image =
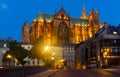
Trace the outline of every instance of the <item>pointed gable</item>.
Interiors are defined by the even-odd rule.
[[[68,16],[65,11],[63,7],[62,7],[55,16],[55,18],[62,19],[68,19]]]

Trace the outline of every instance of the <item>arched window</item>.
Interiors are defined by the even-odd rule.
[[[69,39],[68,34],[69,36],[68,32],[68,28],[66,23],[65,22],[61,22],[58,26],[57,32],[58,40],[58,44],[65,44],[69,42]]]

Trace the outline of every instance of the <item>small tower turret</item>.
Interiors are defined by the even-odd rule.
[[[88,19],[88,17],[86,15],[86,10],[84,6],[83,5],[82,12],[82,16],[79,18],[84,19]]]
[[[29,42],[29,28],[27,20],[22,28],[22,42]]]

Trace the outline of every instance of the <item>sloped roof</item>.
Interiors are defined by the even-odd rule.
[[[75,24],[82,24],[87,25],[88,24],[88,20],[85,20],[77,18],[71,18],[72,23]],[[55,15],[47,14],[40,14],[42,18],[46,20],[47,22],[51,22],[54,18]],[[37,17],[33,20],[34,22],[39,21],[39,18]]]
[[[81,19],[75,18],[71,18],[73,24],[82,24],[87,25],[88,24],[88,20]]]
[[[104,26],[96,33],[97,37],[101,37],[105,39],[117,39],[118,38],[119,39],[120,38],[120,34],[117,28],[117,27],[109,25],[106,25]],[[113,33],[116,32],[116,34]]]
[[[55,15],[47,14],[40,14],[41,17],[47,21],[50,22],[53,20],[54,16]],[[39,21],[39,18],[37,17],[32,21]]]
[[[119,33],[119,32],[115,26],[109,26],[108,29],[109,27],[108,32],[109,34],[113,34],[113,32],[115,32]]]
[[[68,18],[68,16],[65,11],[63,7],[63,5],[60,10],[59,10],[55,16],[55,17],[61,15],[59,14],[63,14],[64,13]]]

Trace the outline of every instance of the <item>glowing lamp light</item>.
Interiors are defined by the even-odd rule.
[[[115,31],[113,31],[113,34],[117,34],[117,32]]]
[[[9,54],[8,53],[7,58],[11,59],[9,58],[11,58],[13,57]]]
[[[107,52],[103,53],[106,55],[107,55]]]
[[[45,51],[47,51],[49,47],[47,45],[45,48]]]
[[[51,60],[54,60],[54,57],[52,57]]]

